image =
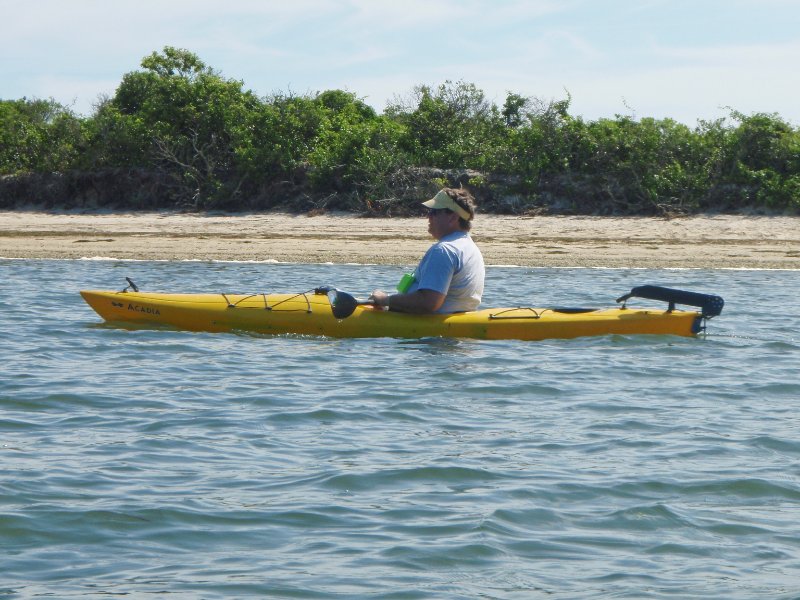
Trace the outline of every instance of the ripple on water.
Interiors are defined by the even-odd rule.
[[[3,452],[0,529],[5,551],[0,586],[10,596],[173,595],[195,597],[529,598],[534,597],[768,598],[797,596],[800,529],[794,516],[800,494],[795,475],[799,451],[796,373],[800,278],[791,273],[607,270],[491,269],[487,289],[508,291],[490,300],[524,303],[529,294],[595,305],[640,282],[725,290],[726,308],[704,339],[622,336],[540,342],[452,340],[335,340],[296,336],[224,335],[102,326],[76,294],[76,287],[119,287],[124,273],[153,289],[169,289],[184,280],[234,290],[241,281],[283,289],[308,289],[307,281],[341,281],[350,290],[398,280],[402,268],[64,261],[0,261],[5,277],[0,293],[0,448]],[[776,289],[773,315],[751,302],[755,290]],[[16,302],[16,297],[39,298],[39,303]]]

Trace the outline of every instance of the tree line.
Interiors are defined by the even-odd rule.
[[[549,102],[509,92],[501,107],[490,100],[473,83],[447,81],[437,87],[419,85],[405,97],[395,99],[380,114],[352,93],[340,90],[300,95],[279,92],[263,98],[244,88],[241,81],[225,78],[188,50],[167,47],[142,59],[141,69],[125,74],[113,96],[100,99],[89,117],[81,117],[53,100],[0,100],[0,206],[13,206],[37,194],[46,202],[47,186],[61,186],[61,201],[69,203],[70,194],[119,207],[247,210],[281,206],[294,209],[333,208],[380,214],[408,214],[422,195],[443,185],[469,185],[486,211],[511,213],[670,214],[761,209],[795,213],[800,206],[800,131],[774,113],[743,114],[731,109],[727,118],[700,122],[693,128],[670,119],[637,118],[623,115],[590,121],[569,114],[570,97]]]

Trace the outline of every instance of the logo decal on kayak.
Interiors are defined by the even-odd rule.
[[[135,312],[148,314],[152,315],[156,315],[160,316],[160,312],[159,309],[139,305],[131,303],[129,303],[127,309],[127,310]]]
[[[112,301],[112,306],[116,308],[124,308],[124,303]]]

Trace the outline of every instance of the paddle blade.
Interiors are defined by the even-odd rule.
[[[331,306],[333,314],[336,319],[343,319],[352,315],[359,303],[357,299],[351,295],[334,289],[328,292],[328,296]]]

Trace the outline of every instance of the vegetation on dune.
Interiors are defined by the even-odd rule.
[[[467,185],[476,193],[483,211],[508,213],[671,214],[762,209],[791,212],[800,210],[800,131],[775,114],[743,114],[732,109],[728,117],[690,127],[674,121],[625,116],[589,121],[570,115],[570,98],[548,102],[509,93],[501,107],[494,104],[472,83],[447,81],[437,87],[417,86],[407,97],[394,100],[381,115],[352,93],[333,89],[312,95],[274,94],[264,99],[243,88],[243,82],[223,77],[189,51],[169,47],[143,58],[140,70],[125,74],[113,97],[101,99],[90,117],[80,117],[52,100],[0,100],[0,207],[12,207],[28,203],[50,206],[251,210],[280,207],[292,210],[345,209],[380,215],[405,214],[417,210],[419,198],[444,185]]]

